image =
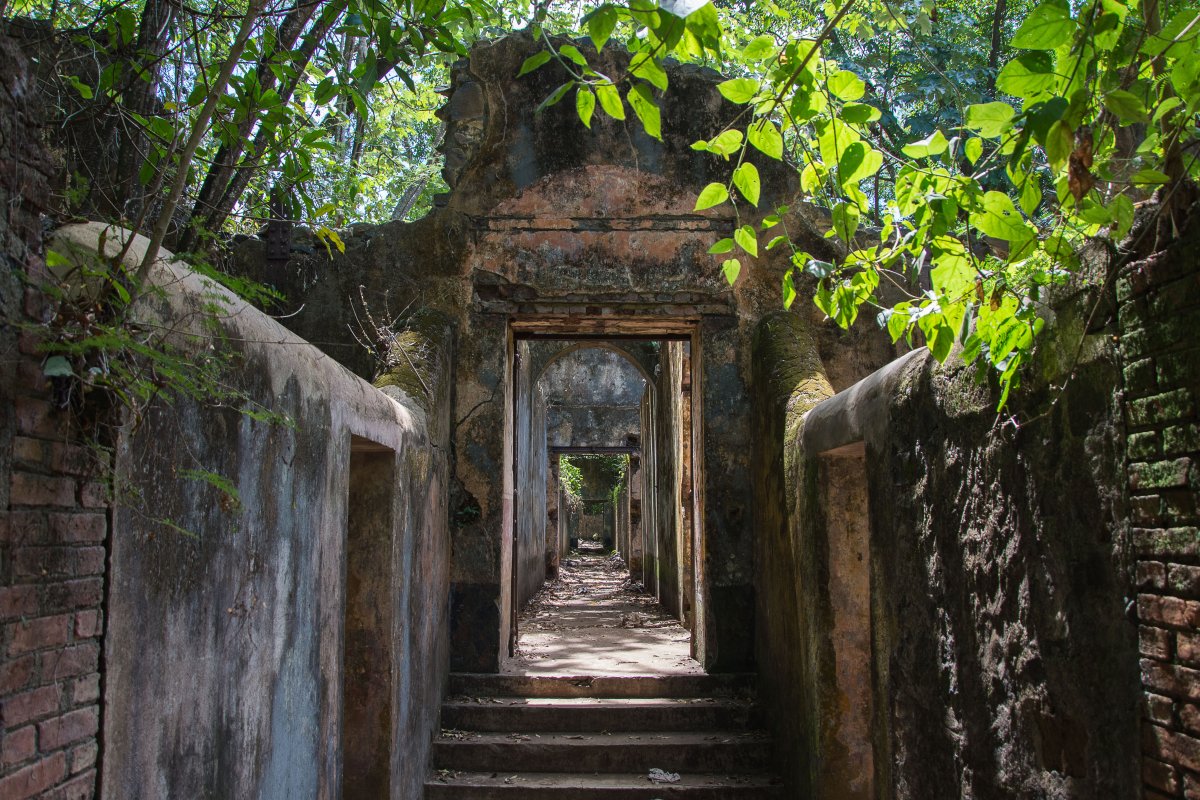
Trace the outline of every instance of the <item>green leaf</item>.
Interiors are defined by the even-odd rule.
[[[697,148],[693,144],[694,149],[703,149],[723,156],[727,158],[742,147],[743,135],[740,130],[727,130],[707,142],[701,142],[703,148]]]
[[[1042,51],[1027,52],[1009,62],[999,73],[996,84],[998,89],[1006,93],[1027,99],[1037,97],[1053,90],[1057,82],[1051,55]]]
[[[792,269],[788,269],[783,278],[782,283],[782,294],[783,304],[785,309],[790,309],[798,295],[795,285],[794,272]]]
[[[73,376],[74,372],[69,361],[64,357],[60,355],[56,355],[46,359],[42,369],[43,375],[48,378]]]
[[[661,128],[661,115],[660,110],[653,97],[651,88],[647,84],[639,83],[631,88],[627,94],[627,98],[636,115],[641,122],[646,133],[653,138],[662,141]]]
[[[843,106],[841,117],[846,122],[856,124],[865,124],[877,121],[882,117],[881,112],[874,107],[869,105],[856,103],[848,103]]]
[[[980,138],[974,137],[966,141],[964,148],[964,152],[969,162],[973,165],[977,163],[982,155],[983,151],[983,143]]]
[[[587,67],[587,63],[586,59],[575,45],[566,44],[559,48],[559,53],[567,58],[579,66]]]
[[[1006,194],[996,191],[987,191],[981,201],[981,210],[974,212],[969,216],[971,224],[986,235],[1011,242],[1023,242],[1033,237],[1034,233],[1022,217]]]
[[[832,213],[833,230],[839,238],[848,243],[852,242],[853,238],[857,231],[861,217],[861,213],[857,205],[853,203],[842,202],[834,206]]]
[[[1019,202],[1022,210],[1027,215],[1032,216],[1041,202],[1042,198],[1042,191],[1037,179],[1035,176],[1030,176],[1025,181],[1021,188]]]
[[[777,50],[775,39],[771,36],[767,35],[760,35],[751,41],[743,50],[743,57],[749,61],[757,62],[771,58],[776,54]]]
[[[1113,233],[1113,240],[1118,241],[1123,240],[1132,227],[1135,215],[1135,209],[1131,200],[1126,195],[1119,195],[1113,199],[1111,206],[1113,211],[1115,226]]]
[[[1159,171],[1153,169],[1145,168],[1134,173],[1130,178],[1130,182],[1135,185],[1144,186],[1149,186],[1162,185],[1170,182],[1170,177]]]
[[[940,130],[935,130],[932,134],[924,139],[904,146],[901,151],[911,158],[923,158],[939,155],[946,152],[949,142]]]
[[[1195,21],[1200,12],[1187,10],[1179,13],[1157,34],[1148,35],[1140,51],[1150,56],[1157,56],[1165,53],[1169,58],[1183,58],[1195,51],[1197,39],[1200,35],[1200,24]]]
[[[606,4],[588,16],[587,20],[588,34],[597,51],[602,50],[614,31],[618,20],[617,10],[611,5]]]
[[[758,253],[758,247],[756,234],[752,226],[748,225],[743,225],[735,230],[733,238],[739,247],[753,257],[757,257]]]
[[[733,175],[733,183],[743,196],[753,205],[757,207],[760,198],[761,184],[759,173],[755,165],[749,162],[744,162],[735,169]]]
[[[722,272],[726,280],[730,286],[734,285],[741,271],[741,264],[739,259],[735,258],[731,258],[724,261],[722,265]]]
[[[523,63],[518,73],[518,78],[537,69],[550,61],[552,57],[550,52],[543,50],[526,59]]]
[[[1001,102],[990,102],[988,103],[969,105],[966,110],[965,126],[969,129],[978,132],[983,138],[995,138],[1000,136],[1010,128],[1015,112],[1009,104]]]
[[[561,101],[573,86],[573,82],[569,81],[563,84],[541,102],[535,110],[535,114],[539,113]]]
[[[783,140],[780,132],[773,122],[766,118],[762,118],[747,129],[749,143],[765,154],[777,160],[782,160],[783,154]]]
[[[843,189],[856,185],[858,182],[875,174],[883,164],[883,157],[881,152],[873,149],[866,142],[858,141],[845,146],[838,164],[838,173],[840,182]]]
[[[833,95],[846,102],[852,102],[861,99],[865,94],[865,83],[854,73],[848,70],[840,70],[828,78],[827,88]]]
[[[1113,113],[1123,122],[1129,123],[1138,122],[1145,122],[1149,120],[1149,113],[1141,98],[1128,91],[1116,89],[1107,93],[1104,98],[1104,106]]]
[[[1076,22],[1072,19],[1068,3],[1063,0],[1050,0],[1041,2],[1029,13],[1011,41],[1011,46],[1017,49],[1036,50],[1052,50],[1070,40],[1076,29]]]
[[[1074,134],[1067,122],[1060,120],[1052,125],[1047,133],[1045,149],[1051,168],[1057,171],[1066,164],[1074,148]]]
[[[733,250],[734,246],[734,242],[732,238],[727,237],[719,240],[710,247],[707,252],[714,255],[727,253]]]
[[[639,52],[634,55],[630,62],[630,72],[634,75],[647,81],[660,90],[666,91],[668,87],[668,79],[667,74],[663,69],[648,52]]]
[[[604,83],[595,85],[595,89],[601,108],[611,117],[618,120],[625,120],[626,116],[623,103],[616,87],[611,83]]]
[[[701,192],[697,200],[694,210],[699,211],[710,208],[725,202],[728,198],[728,191],[725,185],[715,182],[707,185]]]
[[[576,102],[576,109],[579,117],[583,124],[590,129],[591,125],[591,121],[596,105],[596,98],[594,93],[586,87],[581,85],[577,91]]]
[[[77,76],[67,75],[66,79],[84,100],[88,100],[93,99],[94,95],[93,91],[90,85],[82,81]]]
[[[751,101],[758,93],[760,84],[758,80],[747,78],[737,78],[724,81],[717,86],[719,92],[730,101],[737,104],[745,104]]]

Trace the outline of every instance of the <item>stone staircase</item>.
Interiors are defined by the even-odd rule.
[[[777,800],[784,795],[770,769],[771,746],[767,735],[756,729],[751,676],[681,675],[576,677],[454,674],[442,712],[443,733],[434,745],[433,772],[426,784],[425,800],[602,800],[610,798],[717,800]],[[680,775],[676,783],[657,783],[648,778],[653,769]]]

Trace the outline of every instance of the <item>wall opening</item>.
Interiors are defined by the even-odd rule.
[[[522,611],[537,592],[554,589],[547,581],[579,579],[582,558],[606,557],[609,571],[623,570],[628,590],[647,593],[685,634],[683,659],[690,662],[697,619],[698,573],[695,558],[699,541],[695,470],[696,404],[691,392],[694,338],[673,328],[656,336],[649,331],[635,335],[618,330],[606,336],[601,325],[587,334],[512,331],[512,412],[505,436],[511,447],[513,496],[507,559],[511,565],[509,618],[511,658],[518,657]],[[613,471],[604,482],[589,476],[583,496],[570,497],[563,482],[583,468]]]
[[[817,461],[821,518],[824,522],[828,555],[828,599],[832,620],[831,637],[833,648],[833,685],[828,708],[824,709],[827,743],[821,779],[822,795],[850,800],[867,800],[874,797],[873,680],[871,565],[869,502],[865,446],[860,442],[822,453]]]
[[[395,451],[356,436],[352,438],[350,459],[346,533],[345,612],[344,618],[342,746],[343,762],[343,800],[373,800],[391,795],[391,761],[394,687],[393,676],[394,545]]]

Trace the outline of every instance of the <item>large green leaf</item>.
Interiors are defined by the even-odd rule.
[[[552,57],[550,52],[543,50],[525,59],[518,73],[518,78],[535,70],[550,61]],[[318,94],[320,94],[321,87],[318,87]]]
[[[653,96],[651,88],[647,84],[639,83],[633,86],[626,95],[630,105],[641,122],[647,134],[656,139],[662,140],[661,129],[661,112]]]
[[[940,130],[936,130],[924,139],[904,146],[901,151],[911,158],[923,158],[940,155],[947,150],[949,142]]]
[[[1124,123],[1145,122],[1149,120],[1149,113],[1142,99],[1127,90],[1115,89],[1106,94],[1104,98],[1104,106],[1112,112]]]
[[[739,247],[753,257],[757,257],[758,253],[757,234],[751,225],[743,225],[735,230],[733,238]]]
[[[865,83],[854,73],[848,70],[841,70],[829,77],[827,84],[828,89],[833,95],[846,102],[852,102],[861,99],[865,94]]]
[[[714,182],[707,185],[701,192],[697,200],[694,210],[698,211],[710,208],[725,202],[728,198],[728,191],[724,184]]]
[[[1024,98],[1034,98],[1054,90],[1057,81],[1052,58],[1048,52],[1035,51],[1023,54],[1009,62],[998,74],[996,84],[998,89],[1009,94]]]
[[[760,84],[757,80],[749,78],[737,78],[724,81],[717,86],[719,92],[727,99],[736,104],[745,104],[751,101],[758,93]]]
[[[753,163],[745,162],[736,168],[733,174],[733,183],[744,197],[754,206],[758,205],[761,189],[761,181],[758,170]]]
[[[1051,50],[1069,41],[1076,29],[1076,22],[1071,17],[1070,9],[1066,0],[1043,0],[1028,15],[1011,41],[1011,46],[1018,49],[1037,50]]]
[[[1022,243],[1032,238],[1035,233],[1017,210],[1012,201],[1006,194],[996,191],[987,191],[981,200],[981,208],[970,215],[970,221],[972,225],[986,235],[1014,243]],[[1013,250],[1020,249],[1014,246]]]
[[[783,154],[783,139],[778,129],[773,122],[766,118],[762,118],[748,128],[748,135],[749,143],[767,155],[777,160],[782,160]]]
[[[978,132],[983,138],[997,138],[1010,128],[1015,112],[1009,104],[998,101],[967,106],[966,113],[965,125],[968,129]]]
[[[586,127],[590,128],[596,102],[595,94],[591,90],[584,86],[580,86],[577,91],[576,104],[577,113],[580,119]]]
[[[617,9],[606,3],[587,17],[587,25],[589,37],[598,51],[603,49],[616,26],[618,19]]]
[[[630,72],[634,75],[647,81],[660,90],[666,91],[668,87],[668,78],[666,72],[648,52],[635,53],[630,62]]]
[[[613,83],[603,83],[595,85],[595,91],[601,107],[610,117],[619,120],[625,120],[626,116],[623,103],[619,93]]]
[[[777,49],[774,37],[767,35],[760,35],[751,41],[743,50],[743,57],[749,61],[763,61],[774,56],[777,51]]]

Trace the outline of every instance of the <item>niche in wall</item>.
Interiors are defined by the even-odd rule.
[[[394,686],[393,677],[393,619],[395,591],[393,583],[395,451],[354,436],[351,448],[346,534],[346,568],[344,634],[342,742],[343,764],[343,800],[374,800],[391,796],[391,760]]]

